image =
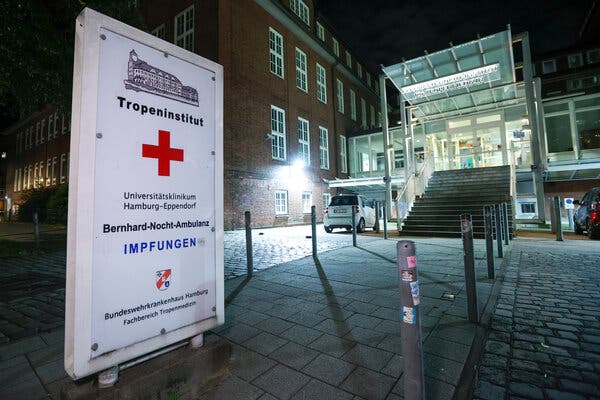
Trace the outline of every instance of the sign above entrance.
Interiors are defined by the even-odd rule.
[[[405,99],[411,102],[422,98],[440,94],[445,94],[446,92],[463,88],[467,89],[474,86],[483,85],[499,80],[501,78],[499,64],[494,64],[485,66],[424,82],[400,88]]]
[[[86,8],[77,18],[73,98],[70,175],[65,346],[65,369],[76,380],[199,334],[224,322],[223,255],[222,129],[223,75],[221,65]]]

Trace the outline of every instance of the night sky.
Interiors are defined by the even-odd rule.
[[[386,66],[423,55],[425,49],[430,53],[447,48],[451,40],[456,45],[476,39],[478,33],[483,36],[505,30],[509,23],[513,33],[529,31],[534,56],[578,45],[580,28],[595,0],[531,0],[481,1],[465,0],[459,1],[423,0],[317,0],[317,7],[337,31],[339,35],[374,72],[381,63]],[[596,4],[591,23],[595,32],[587,35],[587,42],[598,44],[598,9],[600,5]]]

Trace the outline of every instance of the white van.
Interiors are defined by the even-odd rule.
[[[324,228],[327,233],[331,233],[334,228],[344,228],[347,230],[352,230],[352,213],[355,212],[355,220],[357,232],[364,232],[365,227],[374,227],[376,223],[376,214],[374,209],[372,208],[364,197],[357,195],[337,195],[332,197],[330,203],[325,211],[324,220]]]

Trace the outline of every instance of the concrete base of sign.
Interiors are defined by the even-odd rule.
[[[192,349],[196,349],[202,347],[204,343],[204,334],[202,333],[200,334],[195,336],[190,339],[190,346]]]
[[[94,399],[107,400],[164,398],[168,397],[179,398],[196,398],[199,393],[203,393],[213,380],[221,377],[227,369],[231,353],[231,345],[225,340],[215,335],[207,334],[202,348],[191,352],[189,347],[185,346],[121,371],[118,377],[118,382],[112,387],[101,389],[90,379],[72,382],[66,382],[61,389],[61,400],[81,400]]]
[[[98,388],[106,388],[114,386],[118,380],[119,372],[119,366],[115,366],[107,370],[101,372],[98,376]]]

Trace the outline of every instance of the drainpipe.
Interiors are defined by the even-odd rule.
[[[382,72],[379,77],[380,97],[381,120],[384,145],[384,160],[385,168],[384,172],[385,194],[385,214],[388,221],[391,217],[392,192],[391,181],[391,172],[390,153],[394,150],[390,145],[388,117],[386,88],[385,79],[385,74]]]
[[[333,113],[333,135],[334,141],[335,163],[334,161],[335,169],[335,176],[338,177],[339,167],[339,135],[337,131],[337,126],[336,122],[337,118],[337,112],[336,105],[334,100],[337,99],[336,93],[337,87],[335,75],[335,67],[339,64],[339,60],[335,59],[337,60],[331,65],[331,79],[332,95],[331,102]],[[336,192],[340,190],[337,188]],[[319,153],[320,155],[320,148]]]

